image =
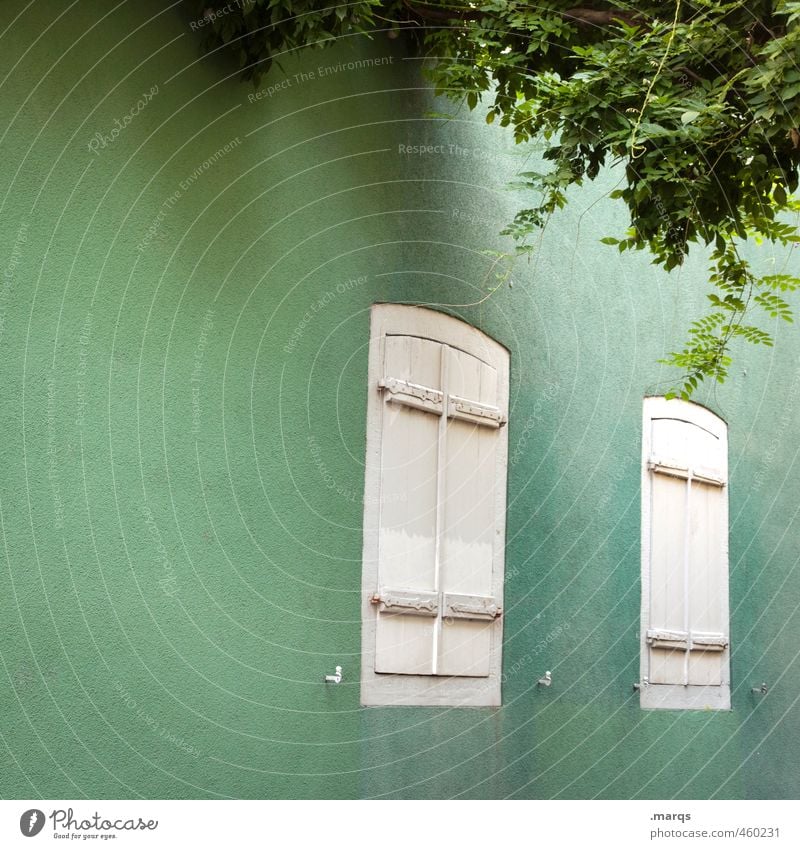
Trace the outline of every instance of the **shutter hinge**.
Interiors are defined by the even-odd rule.
[[[389,401],[436,414],[441,415],[444,409],[444,395],[441,391],[396,378],[386,377],[378,381],[378,389],[387,391]]]
[[[502,427],[506,422],[506,418],[499,408],[493,406],[451,395],[449,396],[448,417],[472,422],[476,424],[497,428]]]
[[[444,614],[445,618],[493,621],[502,614],[502,609],[496,602],[495,597],[487,597],[445,593],[444,598]]]
[[[418,616],[437,617],[439,610],[439,594],[435,592],[402,590],[384,590],[372,596],[371,603],[380,605],[379,610],[386,613],[399,613]]]

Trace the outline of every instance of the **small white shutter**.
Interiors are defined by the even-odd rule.
[[[489,677],[493,667],[493,641],[501,638],[504,489],[505,476],[498,450],[506,416],[508,385],[508,361],[504,351],[500,364],[486,362],[476,341],[482,335],[465,325],[464,337],[473,347],[471,354],[451,343],[455,319],[419,309],[426,322],[419,335],[387,332],[381,339],[381,367],[374,391],[380,392],[380,482],[377,565],[377,584],[370,599],[376,611],[374,669],[376,673],[462,677]],[[436,333],[436,315],[451,332],[450,345],[422,335]]]
[[[682,401],[648,398],[645,405],[645,417],[643,501],[643,617],[645,662],[643,670],[648,688],[682,688],[687,696],[693,688],[728,687],[729,650],[727,576],[727,437],[724,422],[702,407]],[[699,706],[688,701],[682,706],[679,689],[672,689],[668,707]]]

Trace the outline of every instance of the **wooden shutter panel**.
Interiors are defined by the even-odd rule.
[[[496,455],[498,431],[490,417],[483,422],[474,412],[497,410],[497,371],[476,357],[457,349],[447,348],[447,383],[449,411],[454,416],[448,417],[445,456],[441,583],[443,594],[443,621],[439,646],[438,672],[443,675],[484,677],[488,675],[494,619],[500,603],[492,594],[492,572],[495,537]]]
[[[375,671],[411,674],[434,674],[434,642],[437,626],[438,604],[430,606],[437,593],[436,571],[437,485],[439,414],[433,409],[423,409],[426,402],[433,406],[437,392],[441,391],[442,346],[432,341],[410,336],[386,336],[384,351],[383,406],[379,548],[379,605],[376,635]]]
[[[718,685],[722,683],[722,654],[728,644],[728,624],[722,620],[722,589],[723,571],[722,556],[724,544],[721,522],[721,501],[726,496],[722,487],[693,481],[691,489],[689,542],[690,546],[689,586],[689,621],[692,632],[693,644],[689,656],[688,685]]]
[[[651,595],[649,635],[658,629],[662,631],[680,633],[684,627],[684,548],[686,517],[686,494],[684,481],[668,476],[659,476],[653,472],[652,492]],[[683,652],[651,639],[649,679],[651,683],[677,683],[682,678]]]
[[[668,685],[688,688],[727,685],[728,651],[727,594],[727,442],[724,424],[707,410],[682,402],[666,402],[662,399],[650,399],[655,413],[645,421],[650,430],[646,438],[648,484],[650,497],[649,516],[648,564],[649,612],[646,634],[649,685]]]

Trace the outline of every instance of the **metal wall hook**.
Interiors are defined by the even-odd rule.
[[[768,692],[768,688],[766,682],[762,682],[761,687],[755,687],[751,688],[751,693],[755,694],[766,695]]]
[[[342,666],[335,666],[335,675],[325,675],[324,679],[325,683],[339,684],[342,679]]]
[[[552,683],[551,671],[547,670],[542,678],[538,679],[537,686],[541,686],[550,687]]]

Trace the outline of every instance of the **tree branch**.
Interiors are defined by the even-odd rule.
[[[632,25],[644,19],[644,15],[628,10],[620,9],[600,10],[580,7],[576,7],[567,10],[562,13],[563,18],[574,21],[583,26],[607,26],[617,21]],[[426,6],[419,6],[409,0],[403,0],[404,5],[414,14],[421,18],[434,21],[447,22],[454,20],[471,20],[477,18],[485,14],[479,10],[461,7],[443,8],[430,8]]]
[[[643,16],[637,13],[621,9],[600,10],[579,7],[569,9],[562,13],[563,17],[576,21],[579,25],[592,26],[606,26],[618,21],[622,21],[628,25],[632,25],[642,20]]]
[[[448,22],[455,19],[460,20],[466,20],[478,18],[481,14],[480,10],[453,7],[452,9],[437,9],[418,6],[408,0],[403,0],[404,5],[414,14],[423,19],[444,22]]]

